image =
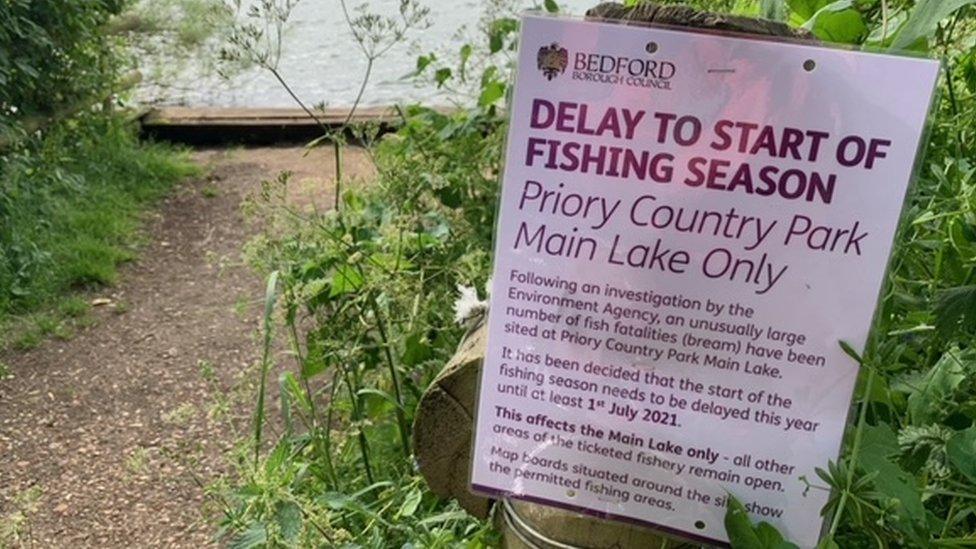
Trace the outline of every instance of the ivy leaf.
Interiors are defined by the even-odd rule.
[[[491,54],[496,53],[502,49],[503,45],[503,38],[501,34],[493,32],[489,36],[489,50]]]
[[[964,431],[955,433],[949,440],[946,446],[946,453],[951,463],[965,476],[972,482],[976,482],[976,425]]]
[[[934,309],[936,330],[944,337],[950,337],[960,328],[967,330],[976,329],[976,285],[955,287],[939,292]]]
[[[838,0],[821,8],[809,19],[803,24],[803,28],[809,30],[819,39],[832,42],[851,44],[858,43],[867,32],[867,28],[861,15],[853,6],[853,0]]]
[[[968,5],[976,4],[976,0],[919,0],[915,5],[908,20],[895,37],[891,46],[892,50],[909,49],[923,43],[927,44],[928,40],[933,36],[940,22],[948,17],[958,10]]]
[[[437,197],[442,204],[450,208],[458,208],[464,203],[464,199],[462,195],[455,186],[448,186],[434,191]],[[436,242],[432,242],[429,244],[433,244]]]
[[[446,67],[442,67],[435,72],[435,79],[438,88],[442,87],[446,81],[452,77],[452,73],[451,69]]]
[[[489,49],[492,54],[496,53],[504,47],[505,39],[508,35],[514,32],[518,29],[518,23],[515,19],[509,18],[501,18],[492,22],[489,29]]]
[[[422,72],[433,62],[435,58],[434,53],[429,55],[422,55],[417,57],[416,64],[416,74],[420,74]]]

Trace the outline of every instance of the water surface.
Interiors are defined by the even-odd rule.
[[[331,107],[349,106],[355,100],[366,66],[366,61],[357,47],[340,8],[339,0],[302,0],[293,12],[284,42],[280,72],[299,97],[310,104]],[[433,51],[453,55],[468,39],[486,40],[476,32],[487,7],[484,0],[420,0],[430,11],[430,28],[411,33],[406,42],[396,46],[374,65],[372,76],[363,98],[362,105],[384,105],[408,102],[448,103],[451,99],[439,94],[429,85],[421,85],[404,77],[415,68],[417,55]],[[270,73],[258,68],[246,70],[227,79],[214,75],[201,75],[199,67],[191,65],[182,71],[175,86],[166,95],[147,99],[172,105],[233,107],[294,107],[295,103]],[[565,13],[582,14],[599,0],[561,0],[560,5]],[[368,3],[370,10],[396,15],[399,2],[395,0],[373,0]],[[527,8],[533,5],[525,0],[520,6]]]

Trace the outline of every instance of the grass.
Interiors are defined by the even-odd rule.
[[[211,183],[204,186],[201,190],[201,194],[206,198],[215,198],[219,196],[219,190],[217,186]]]
[[[188,424],[195,416],[197,412],[197,409],[195,405],[191,403],[184,403],[161,416],[163,421],[170,424],[181,426]]]
[[[90,313],[91,307],[81,295],[68,295],[56,306],[49,306],[35,312],[12,316],[0,320],[0,349],[8,348],[20,351],[33,349],[52,337],[64,341],[72,339],[78,331],[93,325],[95,319]]]
[[[214,364],[210,360],[199,359],[197,364],[201,378],[207,383],[210,401],[207,410],[207,417],[214,420],[222,420],[226,418],[231,410],[232,399],[221,386],[217,376]],[[233,424],[228,424],[233,431]]]
[[[1,339],[0,345],[23,349],[35,346],[47,336],[71,337],[62,320],[85,318],[88,308],[83,292],[118,282],[118,267],[136,257],[143,212],[180,180],[198,172],[184,153],[169,146],[140,142],[133,126],[117,116],[87,115],[63,123],[0,157],[0,325],[16,327],[9,331],[18,335]]]
[[[112,309],[113,313],[117,315],[122,315],[126,313],[130,310],[131,306],[128,301],[124,300],[119,300],[114,303]]]
[[[34,326],[31,326],[11,340],[9,344],[12,349],[19,351],[26,351],[38,347],[44,338],[43,334],[40,329]]]
[[[150,454],[148,449],[140,446],[134,449],[126,459],[125,462],[125,467],[128,473],[133,476],[140,476],[146,474],[149,469]]]
[[[247,295],[243,295],[238,297],[235,301],[234,306],[234,313],[236,317],[240,320],[246,320],[249,313],[251,303]]]
[[[16,495],[13,499],[11,509],[0,515],[0,549],[18,547],[33,546],[32,529],[32,518],[39,508],[43,493],[40,488],[35,486]]]
[[[78,318],[87,314],[90,310],[90,305],[86,300],[78,296],[70,296],[59,303],[58,310],[64,317],[71,318]]]

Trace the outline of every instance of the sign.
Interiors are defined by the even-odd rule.
[[[816,545],[828,491],[807,489],[800,477],[818,482],[814,471],[838,456],[858,367],[838,346],[842,340],[859,349],[865,344],[939,70],[938,62],[717,35],[533,16],[524,18],[497,231],[487,350],[480,388],[472,478],[474,491],[515,497],[647,525],[701,541],[727,543],[723,522],[727,492],[742,501],[754,519],[769,521],[802,547]]]

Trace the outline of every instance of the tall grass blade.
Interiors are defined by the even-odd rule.
[[[254,450],[254,467],[257,468],[260,454],[263,426],[265,419],[265,403],[267,378],[271,363],[271,348],[273,337],[273,313],[277,295],[277,286],[279,275],[279,271],[273,271],[269,276],[267,281],[263,322],[263,345],[261,369],[257,408],[255,413]]]

